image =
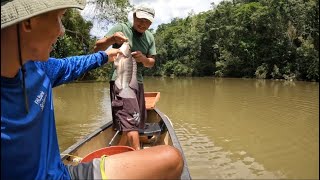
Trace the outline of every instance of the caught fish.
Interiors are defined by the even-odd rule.
[[[140,119],[140,114],[138,101],[136,96],[136,92],[138,92],[138,83],[136,75],[137,73],[137,67],[136,60],[132,57],[131,53],[131,49],[129,44],[130,43],[126,42],[120,47],[120,49],[123,54],[118,56],[115,60],[114,64],[116,67],[117,76],[115,81],[115,85],[119,91],[118,96],[122,98],[123,98],[123,102],[129,102],[129,104],[125,105],[128,107],[123,109],[132,117],[127,117],[126,120],[134,124],[139,125]]]
[[[131,49],[129,43],[125,41],[120,48],[120,49],[123,54],[124,55],[120,55],[115,59],[114,64],[116,67],[117,77],[115,81],[115,84],[120,91],[119,96],[123,98],[136,98],[136,95],[134,90],[138,91],[138,82],[136,77],[137,71],[137,67],[136,60],[132,57],[131,53]]]

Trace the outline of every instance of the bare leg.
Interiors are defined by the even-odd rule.
[[[127,142],[128,138],[126,137],[128,137],[127,133],[129,132],[122,132],[122,135],[120,140],[118,144],[119,146],[123,146],[127,145]]]
[[[114,155],[107,157],[105,164],[105,168],[106,176],[110,179],[180,179],[183,167],[183,159],[180,153],[176,148],[169,146],[165,145],[161,145],[138,151],[132,151]]]
[[[136,150],[140,150],[140,146],[139,135],[138,131],[131,131],[127,133],[128,138],[130,146],[134,148]]]

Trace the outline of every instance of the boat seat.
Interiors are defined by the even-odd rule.
[[[139,134],[142,135],[151,136],[155,134],[159,134],[161,133],[161,129],[159,123],[145,123],[145,128],[143,129],[139,129]]]
[[[148,144],[152,146],[156,144],[160,138],[160,137],[162,130],[162,129],[159,124],[161,123],[145,123],[145,128],[143,129],[139,129],[140,143],[141,149],[144,149],[146,146]]]
[[[153,139],[149,142],[157,143],[156,142],[161,134],[162,129],[159,124],[160,123],[145,123],[145,128],[143,129],[139,129],[139,135],[142,136],[147,136],[148,139]],[[110,147],[112,144],[112,143],[117,135],[122,133],[120,129],[116,129],[115,127],[116,132],[114,136],[113,136],[111,140],[108,144]],[[163,122],[162,126],[162,128],[164,124]]]

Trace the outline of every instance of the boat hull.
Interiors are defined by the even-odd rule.
[[[62,161],[66,164],[76,165],[80,160],[76,158],[82,158],[94,151],[108,146],[113,138],[112,145],[117,145],[120,139],[120,134],[115,136],[117,131],[113,129],[113,121],[108,122],[91,133],[78,142],[74,144],[65,150],[61,155]],[[161,132],[156,136],[156,141],[147,142],[151,139],[154,138],[149,135],[145,135],[141,134],[139,139],[145,139],[146,141],[141,140],[141,145],[142,149],[148,148],[153,146],[162,145],[169,145],[174,147],[178,149],[181,153],[183,157],[184,163],[184,168],[180,179],[191,179],[191,178],[187,164],[182,148],[176,135],[171,123],[170,119],[157,108],[152,108],[147,110],[147,123],[158,123],[161,128]]]

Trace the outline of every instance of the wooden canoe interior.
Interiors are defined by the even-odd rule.
[[[85,139],[83,143],[81,143],[70,152],[68,154],[62,161],[66,164],[70,164],[75,165],[78,163],[73,160],[78,157],[83,158],[88,154],[98,149],[108,146],[111,139],[112,139],[116,132],[111,125],[104,129],[94,132],[97,134],[83,138]],[[160,96],[160,92],[147,92],[145,98],[146,96],[147,116],[147,123],[159,123],[163,118],[155,109],[155,105],[159,100]],[[168,131],[166,131],[161,133],[155,144],[154,142],[150,143],[147,141],[143,141],[151,138],[149,137],[145,137],[142,135],[140,136],[142,148],[147,148],[153,146],[160,145],[164,145],[164,144],[173,146],[172,140]],[[112,145],[117,145],[120,139],[121,134],[118,134],[113,141]]]
[[[144,95],[145,95],[146,109],[154,109],[156,105],[157,101],[158,102],[160,98],[160,92],[145,92]]]

